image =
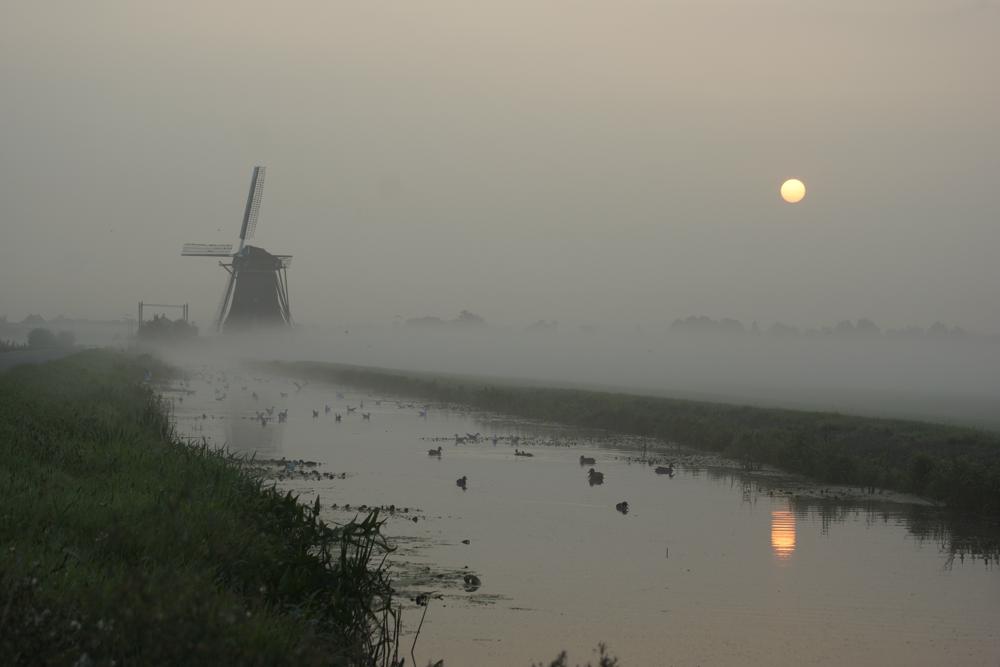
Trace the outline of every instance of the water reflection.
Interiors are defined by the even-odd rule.
[[[771,514],[771,546],[777,561],[786,561],[793,555],[796,545],[796,522],[794,514],[788,510],[773,510]]]
[[[903,526],[920,544],[929,543],[936,544],[945,559],[944,566],[949,569],[956,560],[963,563],[967,559],[981,561],[988,567],[1000,566],[1000,524],[993,519],[927,506],[875,501],[862,501],[850,503],[799,497],[790,499],[791,511],[800,518],[814,517],[820,520],[822,534],[829,534],[831,526],[851,520],[863,519],[866,526],[873,527],[882,525]]]
[[[311,501],[321,493],[330,522],[351,520],[359,504],[404,503],[417,511],[389,514],[386,532],[400,548],[393,558],[400,601],[435,591],[439,596],[419,641],[426,655],[452,663],[486,665],[530,664],[554,648],[587,646],[597,637],[625,650],[628,664],[662,664],[665,647],[675,664],[798,664],[836,656],[843,663],[941,664],[959,649],[967,660],[995,663],[997,599],[991,587],[996,573],[959,563],[972,554],[996,564],[996,529],[981,518],[955,516],[937,508],[908,505],[860,490],[819,488],[800,479],[767,471],[748,471],[709,454],[661,445],[648,439],[497,418],[477,420],[470,412],[435,404],[426,420],[407,404],[371,401],[371,422],[345,413],[340,425],[322,409],[338,391],[336,411],[370,397],[318,382],[299,391],[286,380],[273,380],[270,387],[258,380],[220,405],[211,387],[201,387],[202,403],[188,399],[178,413],[181,427],[204,426],[191,435],[227,440],[264,458],[307,458],[351,474],[335,483],[299,480],[280,483]],[[292,410],[289,423],[260,425],[252,416],[269,406]],[[452,433],[485,433],[485,441],[457,444]],[[583,484],[591,467],[608,475],[604,485]],[[954,560],[956,572],[934,576],[942,561]],[[657,475],[656,467],[674,463],[675,476]],[[518,457],[515,448],[527,447],[536,457]],[[467,493],[454,483],[467,475]],[[411,636],[420,621],[409,615]],[[195,421],[206,410],[215,418]],[[770,532],[771,553],[763,541]]]
[[[242,451],[255,452],[262,458],[281,455],[283,442],[284,430],[283,426],[269,425],[264,427],[255,419],[247,418],[234,410],[229,416],[225,426],[226,442],[231,443],[239,443],[239,447]]]
[[[982,562],[989,567],[1000,566],[1000,521],[994,518],[974,515],[932,506],[886,500],[875,497],[835,498],[810,496],[805,491],[815,492],[816,488],[805,486],[800,482],[797,487],[798,492],[788,494],[789,514],[804,522],[818,521],[821,535],[829,535],[834,525],[860,520],[870,528],[881,525],[903,527],[921,543],[935,543],[944,557],[944,567],[951,567],[955,561],[964,562],[968,559]],[[733,487],[739,487],[743,502],[755,505],[760,497],[772,499],[777,495],[784,495],[791,485],[782,483],[780,478],[764,478],[742,471],[717,467],[705,467],[708,478],[719,480],[728,480]],[[772,546],[778,554],[774,541],[773,522],[772,516]],[[694,471],[684,470],[685,474],[697,477]],[[791,547],[794,551],[794,522]]]

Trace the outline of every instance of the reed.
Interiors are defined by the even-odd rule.
[[[394,605],[383,559],[389,551],[377,510],[344,526],[329,526],[320,517],[320,500],[308,506],[258,479],[230,453],[202,445],[190,446],[174,436],[165,407],[142,381],[146,369],[162,376],[170,371],[153,359],[89,350],[49,364],[22,367],[0,374],[0,652],[6,664],[198,664],[398,665],[399,610]]]

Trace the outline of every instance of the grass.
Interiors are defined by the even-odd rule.
[[[733,457],[750,469],[765,463],[827,483],[881,488],[910,493],[965,511],[1000,517],[1000,434],[955,426],[817,412],[765,408],[607,392],[519,385],[506,381],[448,376],[312,362],[272,362],[267,367],[277,372],[350,384],[378,391],[412,395],[435,401],[457,403],[516,416],[657,438]]]
[[[49,364],[20,367],[0,374],[0,655],[4,664],[101,664],[394,665],[399,622],[382,562],[389,549],[381,537],[378,512],[340,528],[319,520],[319,502],[305,507],[294,496],[263,485],[225,452],[186,445],[175,438],[162,405],[140,379],[155,361],[90,350]],[[157,366],[157,377],[169,371]]]

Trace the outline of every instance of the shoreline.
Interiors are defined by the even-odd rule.
[[[22,366],[0,373],[0,543],[0,653],[14,664],[218,664],[223,663],[316,665],[339,664],[393,665],[397,660],[399,617],[381,555],[391,549],[380,533],[382,521],[377,510],[337,528],[320,520],[320,504],[302,505],[295,496],[257,479],[228,451],[185,443],[174,435],[166,406],[143,380],[147,370],[168,378],[172,369],[150,356],[91,350],[43,364]]]

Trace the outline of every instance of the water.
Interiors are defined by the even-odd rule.
[[[530,665],[569,650],[571,664],[593,660],[597,642],[605,642],[624,665],[829,664],[1000,665],[1000,584],[995,527],[972,521],[956,525],[936,510],[882,496],[832,499],[850,490],[819,490],[779,475],[747,475],[705,455],[670,451],[677,473],[671,478],[634,461],[640,441],[434,406],[421,418],[422,400],[375,396],[351,388],[313,383],[299,389],[286,379],[202,370],[175,411],[179,432],[263,457],[316,460],[325,472],[346,473],[346,479],[278,482],[310,500],[319,494],[324,505],[397,505],[384,530],[399,547],[391,558],[401,599],[435,591],[415,651],[416,665],[441,658],[449,665]],[[290,410],[287,424],[260,426],[253,413],[269,406]],[[578,457],[594,456],[607,481],[592,487]],[[408,603],[404,648],[407,655],[422,610]],[[453,435],[478,432],[488,437],[477,444],[456,445]],[[471,572],[482,579],[478,590],[465,591],[462,577]],[[356,512],[327,509],[330,521],[345,522]],[[491,435],[522,437],[519,445],[489,440]],[[627,516],[614,509],[621,500],[630,503]],[[533,457],[515,457],[514,448],[531,450]],[[469,479],[466,492],[455,484],[462,475]],[[426,453],[441,444],[441,459]]]

